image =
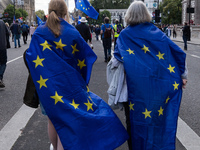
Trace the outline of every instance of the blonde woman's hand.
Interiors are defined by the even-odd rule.
[[[186,89],[185,88],[187,83],[187,79],[182,79],[182,84],[183,82],[182,88]]]

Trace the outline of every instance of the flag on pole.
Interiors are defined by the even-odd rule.
[[[91,18],[98,20],[97,19],[99,14],[89,2],[88,0],[75,0],[75,4],[76,8],[80,10],[90,17]]]
[[[44,22],[36,15],[37,21],[38,26]]]

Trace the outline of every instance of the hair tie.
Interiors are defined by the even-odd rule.
[[[52,10],[52,13],[53,11],[56,15],[57,14],[55,10]]]

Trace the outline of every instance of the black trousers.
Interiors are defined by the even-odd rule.
[[[132,150],[131,133],[131,128],[130,117],[130,113],[129,102],[125,102],[123,103],[125,112],[126,120],[127,131],[129,135],[128,144],[129,150]]]
[[[27,42],[27,39],[28,33],[24,32],[22,33],[24,44],[28,43]]]

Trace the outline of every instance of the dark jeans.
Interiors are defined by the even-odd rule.
[[[0,80],[4,79],[3,78],[3,75],[5,71],[6,67],[7,59],[7,51],[5,50],[0,50]]]
[[[28,34],[25,32],[23,33],[22,33],[24,44],[28,43],[27,42],[27,38]]]
[[[98,42],[99,38],[99,34],[96,33],[96,39]]]
[[[14,34],[14,43],[16,48],[17,46],[17,42],[16,42],[18,39],[18,47],[20,47],[20,35]]]
[[[103,42],[104,52],[105,59],[107,62],[108,57],[111,57],[111,47],[112,41],[111,43],[111,38],[103,38]]]
[[[184,47],[185,50],[187,50],[187,43],[188,37],[183,35]]]
[[[125,112],[126,120],[127,131],[129,135],[128,144],[129,150],[132,150],[131,135],[131,128],[130,117],[130,113],[129,102],[125,102],[123,103]]]

